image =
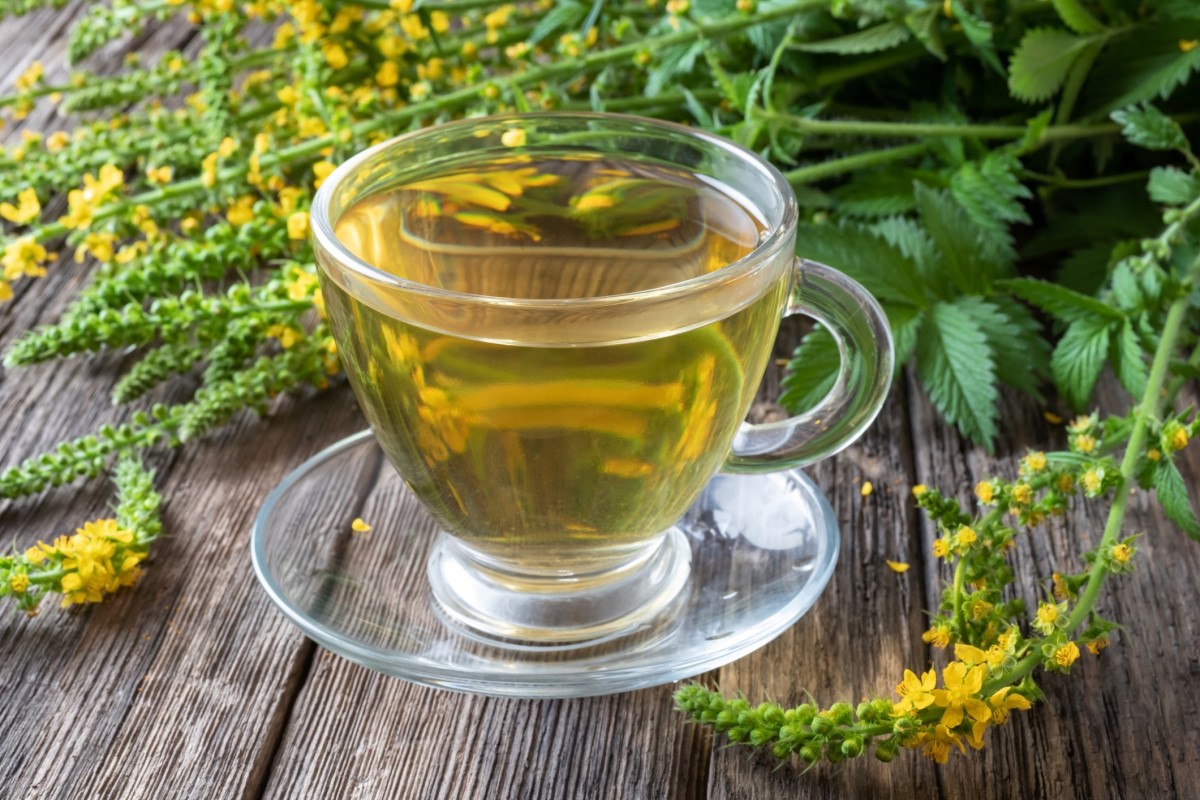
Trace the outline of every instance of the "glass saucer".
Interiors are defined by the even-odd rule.
[[[332,651],[375,670],[425,685],[480,694],[527,697],[578,697],[615,693],[673,682],[719,667],[755,650],[779,635],[811,607],[831,577],[840,546],[837,522],[822,492],[799,470],[757,475],[717,475],[675,529],[691,547],[691,574],[674,602],[634,629],[583,642],[551,645],[491,641],[475,636],[445,615],[433,598],[427,579],[427,562],[439,537],[437,527],[389,464],[369,431],[360,432],[326,449],[295,469],[267,498],[255,521],[252,537],[254,571],[273,602],[309,637]],[[352,532],[351,521],[360,516],[374,527],[367,533]]]

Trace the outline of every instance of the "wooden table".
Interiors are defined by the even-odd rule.
[[[364,425],[345,386],[299,402],[282,402],[265,422],[246,415],[194,447],[156,454],[159,488],[168,497],[167,530],[140,584],[102,605],[64,612],[50,603],[35,620],[8,611],[0,619],[0,796],[11,798],[651,798],[1198,798],[1200,786],[1200,545],[1189,541],[1137,496],[1127,529],[1145,531],[1136,572],[1105,589],[1100,608],[1129,626],[1098,659],[1086,654],[1070,676],[1045,676],[1046,702],[990,734],[987,748],[939,767],[911,752],[887,766],[870,760],[808,771],[714,739],[673,712],[670,686],[611,697],[561,701],[498,700],[426,689],[368,671],[311,644],[275,610],[252,576],[248,550],[249,526],[267,491],[309,455]],[[765,649],[705,677],[732,692],[794,704],[811,695],[823,702],[888,692],[906,667],[922,669],[933,655],[920,636],[943,577],[929,550],[934,533],[914,511],[909,487],[922,482],[958,490],[964,499],[975,482],[1013,464],[1026,447],[1061,446],[1063,438],[1028,401],[1007,401],[999,457],[970,446],[940,422],[909,379],[901,379],[878,421],[857,446],[811,470],[833,504],[842,527],[842,552],[833,580],[813,611]],[[106,400],[120,353],[0,373],[0,465],[7,465],[129,413]],[[23,547],[106,513],[110,489],[99,481],[0,506],[4,538]],[[1086,509],[1020,540],[1013,559],[1027,600],[1039,596],[1033,576],[1080,567],[1074,557],[1099,539],[1101,512]],[[52,78],[62,77],[65,34],[82,5],[0,23],[0,83],[7,88],[32,58],[44,59]],[[49,322],[86,280],[86,269],[63,259],[43,280],[19,284],[17,302],[0,310],[0,348],[32,325]],[[125,49],[198,48],[188,29],[169,24],[106,50],[98,60],[115,62]],[[23,126],[38,131],[66,126],[41,107]],[[1186,474],[1200,477],[1200,447],[1191,447]],[[891,573],[885,558],[913,564],[904,576]],[[1110,387],[1100,400],[1110,408],[1124,400]],[[182,380],[151,399],[179,397]],[[21,126],[8,126],[2,136],[15,141]],[[861,497],[863,480],[873,481],[875,493]]]

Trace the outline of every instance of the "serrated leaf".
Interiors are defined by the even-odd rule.
[[[841,211],[846,214],[859,217],[872,217],[891,216],[911,211],[914,206],[912,179],[901,171],[881,171],[858,176],[832,192]]]
[[[1107,323],[1123,321],[1124,317],[1121,312],[1101,301],[1054,283],[1032,278],[1014,278],[999,282],[998,287],[1041,309],[1047,313],[1065,322],[1072,323],[1080,321],[1097,320]]]
[[[1131,323],[1127,320],[1111,337],[1109,359],[1112,364],[1114,372],[1122,386],[1135,398],[1141,398],[1145,391],[1148,377],[1142,349]]]
[[[1060,18],[1068,27],[1076,33],[1083,34],[1097,33],[1104,30],[1104,26],[1087,9],[1080,5],[1079,0],[1051,0],[1054,7]]]
[[[818,326],[805,335],[794,352],[781,385],[782,390],[779,401],[790,413],[799,413],[813,408],[824,399],[835,383],[840,367],[841,355],[835,339],[825,328]]]
[[[932,307],[926,316],[917,347],[917,372],[933,405],[966,436],[990,450],[996,437],[997,403],[998,395],[995,383],[994,365],[986,336],[976,321],[962,309],[950,304],[940,303]]]
[[[908,14],[903,20],[913,34],[929,52],[943,62],[947,60],[948,56],[944,45],[939,24],[943,16],[942,9],[932,6],[920,11]]]
[[[928,279],[940,270],[940,257],[933,241],[917,221],[906,217],[897,216],[875,222],[871,226],[871,230],[895,247],[916,265],[928,290],[938,297],[949,296],[944,282],[936,283]]]
[[[1065,401],[1075,410],[1082,410],[1089,400],[1101,372],[1105,366],[1109,348],[1109,340],[1112,324],[1106,320],[1087,317],[1073,322],[1057,345],[1051,359],[1051,370],[1056,384]]]
[[[1127,260],[1122,260],[1114,269],[1110,280],[1111,296],[1118,307],[1127,312],[1140,308],[1144,302],[1139,284],[1135,273]]]
[[[916,265],[902,253],[882,239],[861,228],[838,227],[831,225],[804,225],[798,228],[796,250],[798,256],[824,263],[848,275],[861,283],[880,300],[920,307],[927,303]]]
[[[1192,507],[1184,480],[1177,467],[1169,460],[1164,460],[1159,463],[1154,475],[1154,487],[1165,516],[1176,524],[1192,538],[1200,541],[1200,524]]]
[[[1057,93],[1065,81],[1072,66],[1088,44],[1088,40],[1080,38],[1061,29],[1036,28],[1027,31],[1014,52],[1009,65],[1008,86],[1012,96],[1025,102],[1037,103],[1045,101]]]
[[[1188,145],[1187,137],[1178,123],[1152,105],[1148,104],[1140,107],[1135,106],[1113,112],[1110,117],[1122,127],[1122,134],[1133,144],[1149,149],[1159,150],[1186,149]]]
[[[1147,190],[1151,198],[1156,202],[1168,205],[1184,206],[1200,196],[1200,181],[1192,174],[1175,167],[1156,167],[1151,170]]]
[[[701,126],[710,129],[714,127],[714,121],[711,113],[706,106],[700,102],[690,90],[685,87],[681,87],[685,98],[685,103],[689,111]]]
[[[996,53],[993,41],[994,28],[990,22],[972,15],[959,0],[951,0],[951,7],[954,16],[968,40],[974,47],[984,62],[999,74],[1003,76],[1006,72]]]
[[[1086,117],[1102,114],[1140,102],[1167,98],[1200,67],[1200,47],[1184,51],[1179,47],[1179,42],[1200,38],[1200,21],[1173,20],[1139,26],[1128,34],[1112,41],[1098,58],[1082,93],[1078,107]]]
[[[912,38],[912,33],[902,21],[892,21],[874,27],[826,40],[810,42],[798,42],[791,44],[789,48],[812,53],[833,53],[841,55],[856,55],[884,51],[900,45]]]
[[[1020,162],[1011,152],[995,150],[979,162],[966,162],[951,176],[951,193],[979,227],[989,230],[997,241],[1010,240],[1008,226],[1017,223],[1029,224],[1030,219],[1021,202],[1032,197],[1032,193],[1015,174],[1021,167]]]
[[[672,83],[677,76],[686,75],[693,71],[697,60],[705,51],[705,43],[701,40],[667,48],[659,55],[656,62],[650,71],[645,90],[646,95],[655,96]]]
[[[1041,401],[1041,385],[1049,373],[1050,347],[1042,336],[1041,327],[1024,306],[1005,298],[986,299],[966,296],[955,299],[954,304],[965,311],[977,321],[987,338],[995,363],[996,378],[1000,381]]]
[[[894,348],[894,364],[897,372],[906,365],[914,353],[925,312],[910,306],[891,305],[885,307],[892,333]]]
[[[946,276],[962,293],[973,294],[984,293],[990,281],[1004,276],[1011,270],[1011,262],[1008,251],[997,242],[988,231],[975,223],[963,207],[947,194],[918,183],[913,189],[920,219],[941,255]]]

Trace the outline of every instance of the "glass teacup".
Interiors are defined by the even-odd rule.
[[[444,531],[427,569],[431,587],[442,610],[471,633],[500,641],[551,643],[591,640],[635,627],[671,605],[688,579],[690,550],[685,536],[673,527],[718,471],[759,472],[790,468],[828,456],[855,440],[876,416],[890,385],[892,350],[886,319],[866,290],[831,268],[794,258],[797,209],[787,180],[763,159],[716,136],[669,123],[618,115],[545,113],[467,120],[426,129],[379,144],[343,164],[323,183],[312,209],[313,235],[327,312],[351,385],[387,458]],[[757,426],[744,424],[784,313],[813,315],[834,333],[844,360],[838,381],[819,407],[783,422]]]

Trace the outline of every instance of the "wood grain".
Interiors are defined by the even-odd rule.
[[[0,798],[685,798],[1080,798],[1200,798],[1200,548],[1163,520],[1147,497],[1135,496],[1126,529],[1145,533],[1135,574],[1113,580],[1099,601],[1103,613],[1129,626],[1098,659],[1086,653],[1071,675],[1044,678],[1048,701],[990,734],[986,750],[938,767],[912,753],[887,766],[868,761],[804,772],[686,725],[670,706],[671,686],[604,698],[563,701],[501,700],[425,689],[374,673],[308,643],[272,606],[251,575],[247,547],[250,524],[268,490],[307,456],[363,425],[345,387],[302,402],[282,402],[265,422],[244,416],[197,446],[153,456],[160,488],[168,498],[167,531],[139,586],[102,605],[66,611],[47,606],[39,618],[0,617]],[[842,557],[826,594],[809,615],[771,645],[705,679],[748,696],[798,704],[810,694],[822,702],[890,691],[903,670],[945,661],[921,642],[925,608],[936,602],[940,575],[928,548],[935,533],[915,515],[908,491],[918,481],[955,488],[966,501],[976,480],[1007,468],[1024,449],[1063,440],[1032,403],[1006,398],[1004,439],[995,458],[969,446],[937,419],[912,382],[901,381],[875,427],[857,446],[813,469],[842,523]],[[0,369],[0,465],[7,465],[129,413],[108,407],[107,396],[122,354],[107,354],[16,371]],[[0,526],[18,547],[56,535],[107,511],[110,488],[98,481],[0,505]],[[50,81],[66,79],[66,34],[85,2],[0,22],[0,86],[7,86],[34,58],[44,61]],[[1022,539],[1013,557],[1021,595],[1033,603],[1043,590],[1036,578],[1055,569],[1079,569],[1075,556],[1099,538],[1101,511],[1085,508]],[[0,348],[34,325],[51,321],[86,280],[86,268],[63,258],[43,280],[17,283],[17,300],[0,310]],[[170,47],[194,52],[198,44],[189,27],[170,22],[104,48],[93,63],[114,67],[131,48],[149,58]],[[50,131],[69,126],[45,103],[27,119],[0,131],[0,138],[12,144],[24,129]],[[1120,391],[1110,381],[1100,391],[1103,405],[1120,407]],[[1184,474],[1200,476],[1200,446],[1188,450]],[[789,324],[781,338],[780,356],[801,329]],[[886,569],[885,558],[912,564],[903,576]],[[173,384],[149,400],[169,400],[186,387]],[[775,372],[767,380],[767,396],[778,390]],[[860,494],[863,479],[875,485],[869,498]]]

